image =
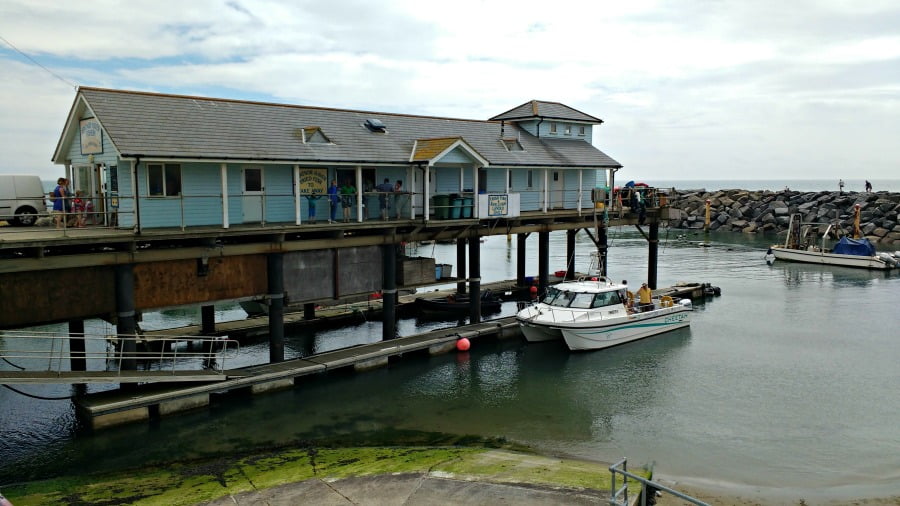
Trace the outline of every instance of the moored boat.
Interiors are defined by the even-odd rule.
[[[570,350],[594,350],[606,348],[634,341],[684,327],[689,326],[692,305],[689,299],[676,300],[668,296],[656,297],[644,308],[635,308],[625,285],[612,282],[600,275],[591,278],[559,283],[550,287],[542,300],[519,311],[516,316],[526,340],[533,342],[563,339]]]
[[[855,209],[856,215],[852,239],[843,233],[837,223],[824,223],[802,222],[800,213],[791,216],[786,239],[783,245],[772,245],[766,255],[771,255],[777,260],[880,270],[888,270],[897,267],[897,259],[888,253],[877,253],[874,246],[865,238],[860,237],[859,224],[860,205],[856,204]],[[837,239],[832,248],[828,247],[829,241],[833,242]]]
[[[468,314],[471,306],[470,299],[467,295],[459,294],[454,294],[446,297],[428,298],[417,297],[414,302],[420,314],[428,316],[433,315],[456,314]],[[482,314],[488,314],[500,312],[502,301],[490,291],[484,291],[481,295],[481,310]]]

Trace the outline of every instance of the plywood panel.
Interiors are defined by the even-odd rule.
[[[0,274],[0,328],[12,328],[105,315],[115,311],[115,300],[113,268],[106,266],[73,269],[61,269]]]
[[[264,295],[267,291],[267,265],[265,255],[246,255],[242,256],[209,258],[207,275],[201,275],[198,267],[199,259],[170,261],[140,264],[134,266],[135,288],[135,306],[140,310],[170,306],[202,303],[212,301]]]

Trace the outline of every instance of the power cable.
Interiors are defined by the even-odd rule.
[[[11,48],[27,59],[47,72],[59,80],[71,87],[77,91],[78,87],[77,85],[69,81],[52,71],[18,48],[4,37],[0,36],[0,40],[4,42]]]
[[[36,395],[27,393],[5,384],[2,385],[2,386],[12,391],[24,396],[35,399],[40,400],[47,400],[51,401],[56,400],[71,400],[75,398],[75,396],[53,397],[38,396]]]

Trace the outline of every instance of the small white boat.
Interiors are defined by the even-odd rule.
[[[776,260],[881,270],[888,270],[897,266],[896,258],[886,253],[878,254],[873,246],[866,238],[859,238],[859,216],[860,208],[855,205],[856,217],[855,230],[853,239],[842,233],[837,223],[803,223],[799,214],[792,215],[789,224],[787,236],[784,245],[772,245],[766,255],[772,254]],[[829,241],[833,241],[836,237],[841,237],[831,248],[827,247]]]
[[[632,300],[625,285],[614,283],[600,276],[560,283],[550,287],[547,294],[541,301],[524,308],[517,313],[516,318],[527,341],[533,342],[564,339],[570,350],[598,350],[634,341],[684,327],[689,326],[692,307],[690,299],[676,300],[669,296],[657,297],[642,311],[633,308]]]

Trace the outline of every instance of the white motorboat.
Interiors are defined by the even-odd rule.
[[[859,238],[859,217],[860,207],[856,204],[855,209],[856,215],[853,238],[849,237],[841,231],[837,223],[803,223],[799,214],[791,215],[787,235],[784,245],[772,245],[767,253],[767,257],[771,254],[778,260],[881,270],[888,270],[897,266],[897,260],[889,253],[877,253],[874,246],[865,238]],[[831,248],[827,247],[829,241],[833,241],[836,237],[841,237]]]
[[[674,300],[671,296],[654,297],[652,303],[642,310],[634,307],[633,298],[625,285],[612,282],[601,276],[596,276],[586,279],[559,283],[550,287],[547,294],[542,300],[519,311],[516,316],[526,340],[533,342],[563,339],[571,350],[594,350],[606,348],[634,341],[684,327],[689,326],[692,307],[690,299]]]

